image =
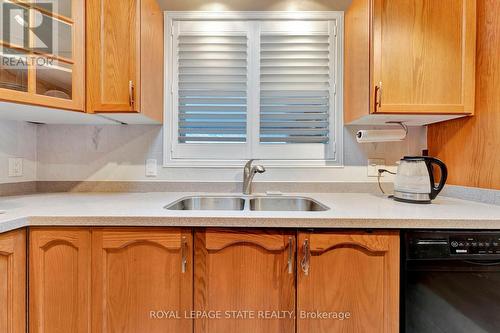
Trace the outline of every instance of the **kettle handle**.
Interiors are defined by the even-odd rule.
[[[447,167],[442,161],[438,159],[433,157],[429,157],[425,156],[424,158],[426,162],[430,177],[431,187],[430,199],[432,200],[436,198],[443,188],[446,182],[448,174]],[[439,166],[438,167],[440,168],[441,178],[438,185],[436,187],[435,182],[432,164]]]

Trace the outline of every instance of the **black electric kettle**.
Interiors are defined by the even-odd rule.
[[[448,174],[446,165],[437,158],[425,156],[406,156],[400,160],[394,184],[394,199],[398,201],[417,203],[430,203],[439,193],[444,187]],[[439,166],[441,177],[437,186],[434,176],[433,165]]]

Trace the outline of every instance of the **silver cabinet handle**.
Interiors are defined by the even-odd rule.
[[[293,244],[294,246],[293,238],[291,237],[289,237],[288,250],[288,272],[289,274],[293,274],[293,265],[294,253]]]
[[[375,86],[375,111],[377,111],[377,109],[381,107],[382,103],[382,91],[383,93],[382,86],[382,82],[379,82],[379,85]]]
[[[301,268],[305,275],[307,276],[309,275],[310,263],[310,251],[309,240],[307,239],[305,239],[303,243],[303,257],[301,261]]]
[[[182,273],[186,273],[187,265],[187,240],[185,236],[183,236],[181,242],[181,271]]]
[[[133,106],[135,101],[134,100],[134,85],[132,80],[130,80],[129,83],[129,105],[132,106]]]

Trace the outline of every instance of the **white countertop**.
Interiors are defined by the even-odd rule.
[[[175,226],[198,227],[205,226],[228,227],[282,227],[305,228],[397,228],[486,229],[500,229],[500,206],[486,204],[444,197],[439,197],[429,205],[422,205],[397,202],[378,194],[356,193],[309,193],[293,194],[312,198],[329,207],[331,210],[321,212],[245,211],[183,211],[165,210],[164,206],[182,197],[192,195],[200,195],[200,193],[156,192],[152,193],[72,193],[42,194],[7,197],[0,197],[0,211],[5,211],[0,217],[0,233],[26,226]]]

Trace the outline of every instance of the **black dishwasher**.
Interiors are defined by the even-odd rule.
[[[402,236],[401,317],[401,331],[408,333],[438,333],[442,332],[465,333],[500,332],[500,232],[476,231],[406,231]]]

